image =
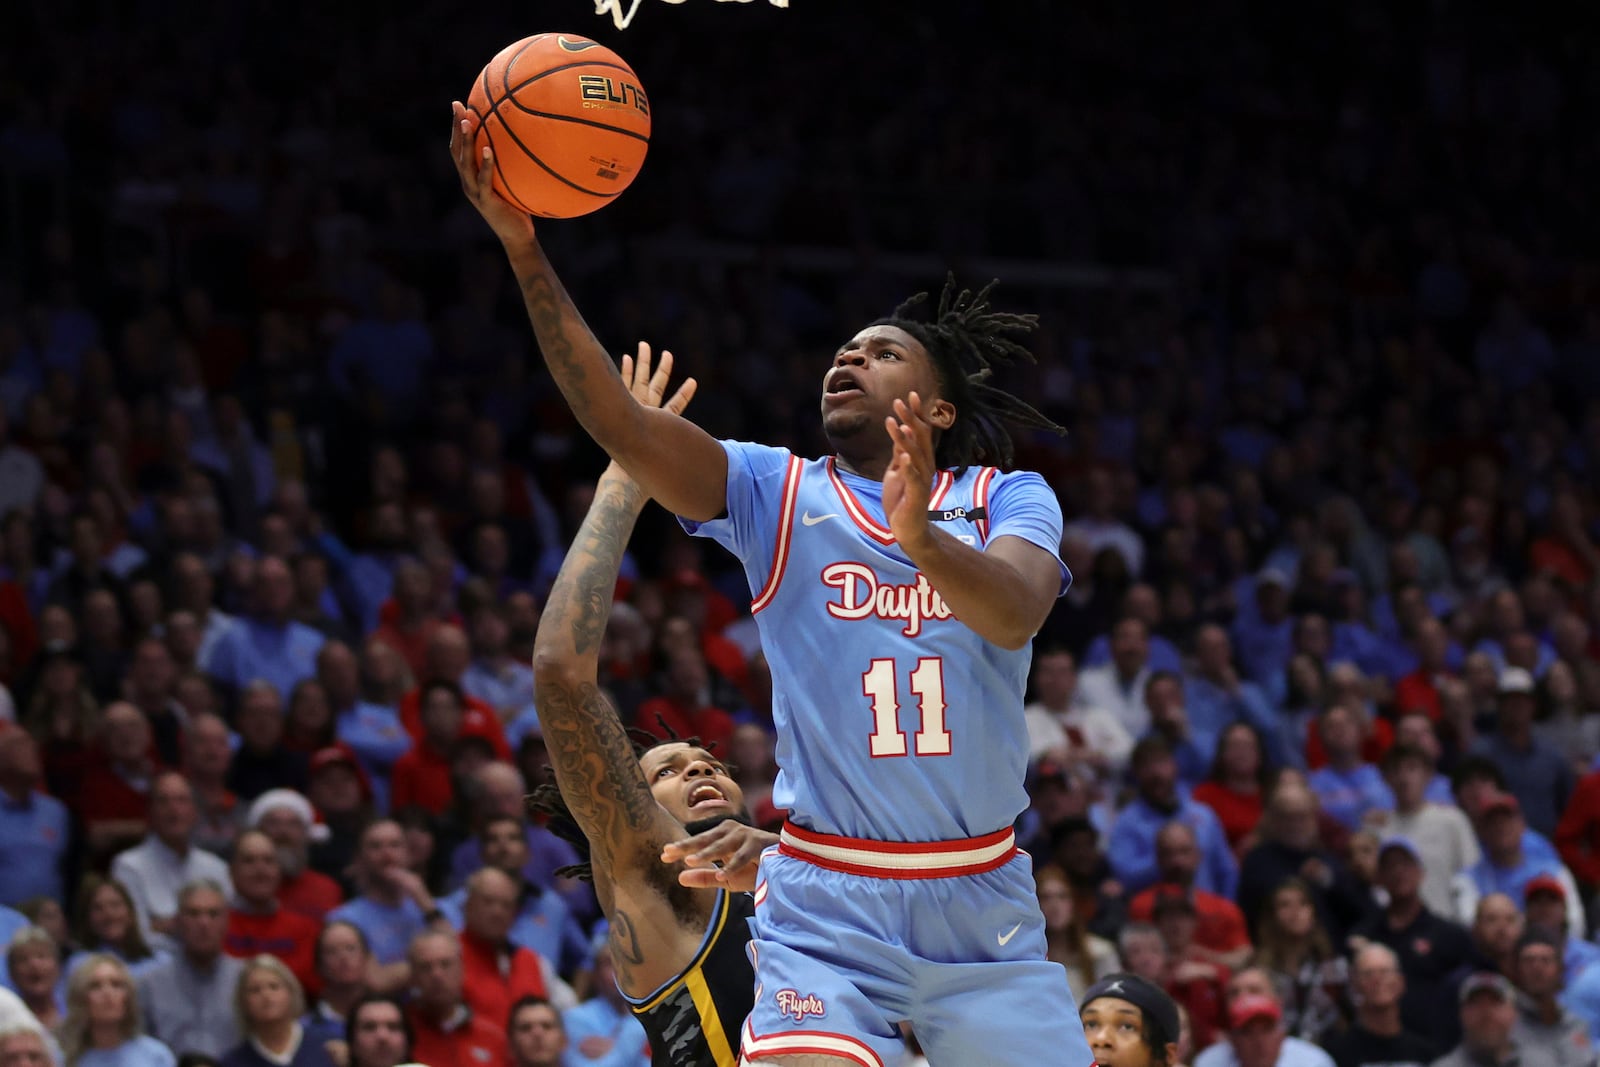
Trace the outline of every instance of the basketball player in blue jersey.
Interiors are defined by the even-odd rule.
[[[748,892],[729,892],[739,881],[738,868],[774,836],[748,826],[741,791],[720,761],[691,741],[666,742],[637,753],[613,706],[598,686],[599,649],[627,542],[646,499],[635,482],[613,463],[597,485],[592,505],[560,569],[542,615],[534,652],[536,699],[543,736],[551,756],[557,784],[539,786],[529,800],[530,810],[552,818],[551,828],[573,842],[587,862],[562,872],[592,878],[609,927],[608,939],[618,985],[648,1034],[656,1067],[735,1067],[740,1032],[752,1004],[752,972],[747,956],[753,900]],[[651,374],[649,360],[624,361],[624,375],[641,404],[660,406],[667,381],[664,373]],[[662,862],[667,848],[724,861],[721,870]],[[667,402],[670,410],[679,412],[695,391],[690,382]]]
[[[846,340],[822,372],[821,418],[835,455],[811,461],[759,445],[717,441],[678,415],[637,403],[569,298],[535,237],[531,219],[492,194],[492,155],[473,155],[471,120],[457,104],[451,146],[463,188],[507,250],[547,365],[578,420],[611,457],[692,531],[728,546],[745,567],[773,682],[779,768],[773,803],[791,812],[779,845],[762,856],[751,947],[758,982],[740,1053],[746,1061],[795,1067],[880,1066],[901,1054],[896,1023],[908,1021],[931,1062],[951,1065],[1087,1067],[1092,1061],[1061,967],[1048,963],[1029,859],[1017,850],[1011,827],[1024,808],[1027,740],[1022,707],[1032,638],[1070,579],[1057,554],[1063,520],[1055,496],[1038,476],[974,464],[1010,458],[1004,420],[1049,425],[1032,408],[986,383],[991,366],[1028,355],[1013,337],[1032,328],[1034,318],[991,312],[986,295],[947,290],[930,317],[915,299]]]

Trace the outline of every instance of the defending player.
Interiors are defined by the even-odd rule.
[[[1017,851],[1011,826],[1024,807],[1027,744],[1022,705],[1032,638],[1070,578],[1057,556],[1062,520],[1055,496],[1037,475],[972,466],[983,458],[1004,464],[1010,451],[1003,419],[1049,426],[1032,408],[984,382],[992,365],[1028,355],[1010,336],[1032,328],[1033,318],[993,313],[982,294],[945,292],[931,320],[914,318],[916,300],[859,332],[838,349],[823,380],[822,417],[835,456],[808,462],[779,449],[716,440],[674,413],[634,405],[606,352],[589,331],[539,247],[531,220],[491,193],[492,158],[473,153],[471,121],[457,104],[451,145],[464,190],[505,245],[548,367],[579,421],[606,451],[694,533],[715,538],[743,561],[772,675],[780,770],[773,801],[792,812],[778,851],[763,856],[752,945],[759,987],[741,1048],[744,1059],[790,1065],[879,1064],[900,1053],[896,1022],[909,1021],[932,1063],[1080,1067],[1092,1063],[1061,967],[1045,961],[1045,937],[1027,856]]]
[[[537,789],[530,800],[532,810],[555,816],[552,827],[572,839],[589,863],[572,873],[592,877],[610,928],[610,947],[618,984],[647,1030],[657,1067],[735,1067],[740,1028],[750,1009],[753,979],[746,953],[752,897],[725,887],[736,868],[750,863],[774,837],[746,825],[742,793],[721,762],[693,742],[667,742],[639,752],[598,684],[598,654],[625,546],[647,497],[614,463],[601,478],[590,509],[562,565],[542,617],[535,646],[536,705],[558,784]],[[667,381],[665,368],[653,378],[647,357],[635,366],[625,357],[622,371],[639,403],[658,407]],[[726,860],[723,870],[678,871],[677,854],[709,849],[709,858]],[[667,402],[670,411],[680,411],[694,393],[691,379]],[[674,865],[663,863],[663,850],[672,845]],[[686,830],[697,837],[681,843]]]

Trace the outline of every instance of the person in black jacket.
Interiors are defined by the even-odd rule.
[[[1325,1034],[1319,1043],[1339,1067],[1367,1067],[1380,1064],[1390,1067],[1423,1067],[1435,1059],[1440,1050],[1434,1043],[1403,1027],[1400,1004],[1407,987],[1398,956],[1383,944],[1369,944],[1356,952],[1353,962],[1353,1000],[1356,1006],[1356,1020],[1347,1028]]]
[[[1268,798],[1261,825],[1262,840],[1243,857],[1237,901],[1246,916],[1257,916],[1275,888],[1289,878],[1298,877],[1310,885],[1318,914],[1336,946],[1343,943],[1347,934],[1368,915],[1370,896],[1339,859],[1324,847],[1318,833],[1318,801],[1301,774],[1281,771]]]

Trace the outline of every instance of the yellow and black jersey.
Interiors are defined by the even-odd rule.
[[[650,1040],[653,1067],[736,1067],[741,1029],[753,1005],[754,977],[746,946],[751,938],[748,921],[754,914],[753,898],[749,894],[720,891],[703,942],[687,968],[647,999],[630,1001]]]

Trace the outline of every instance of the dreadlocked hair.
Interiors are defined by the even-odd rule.
[[[929,293],[917,293],[898,306],[890,316],[871,325],[894,325],[919,340],[933,360],[945,397],[957,409],[954,424],[940,435],[935,458],[940,468],[955,468],[958,475],[977,462],[1009,467],[1014,458],[1007,422],[1062,434],[1066,431],[1023,400],[988,383],[997,365],[1009,365],[1022,360],[1036,362],[1033,352],[1012,337],[1029,333],[1037,327],[1038,315],[992,311],[988,298],[998,278],[976,291],[958,287],[951,272],[932,316],[928,316]]]
[[[551,780],[537,786],[525,799],[525,808],[530,817],[543,820],[550,831],[573,846],[582,862],[558,868],[554,873],[558,877],[569,877],[589,882],[594,879],[589,840],[573,816],[551,770]],[[658,720],[668,736],[662,739],[636,727],[626,728],[635,759],[640,760],[651,749],[668,744],[685,744],[710,750],[697,736],[679,737],[658,714]]]

